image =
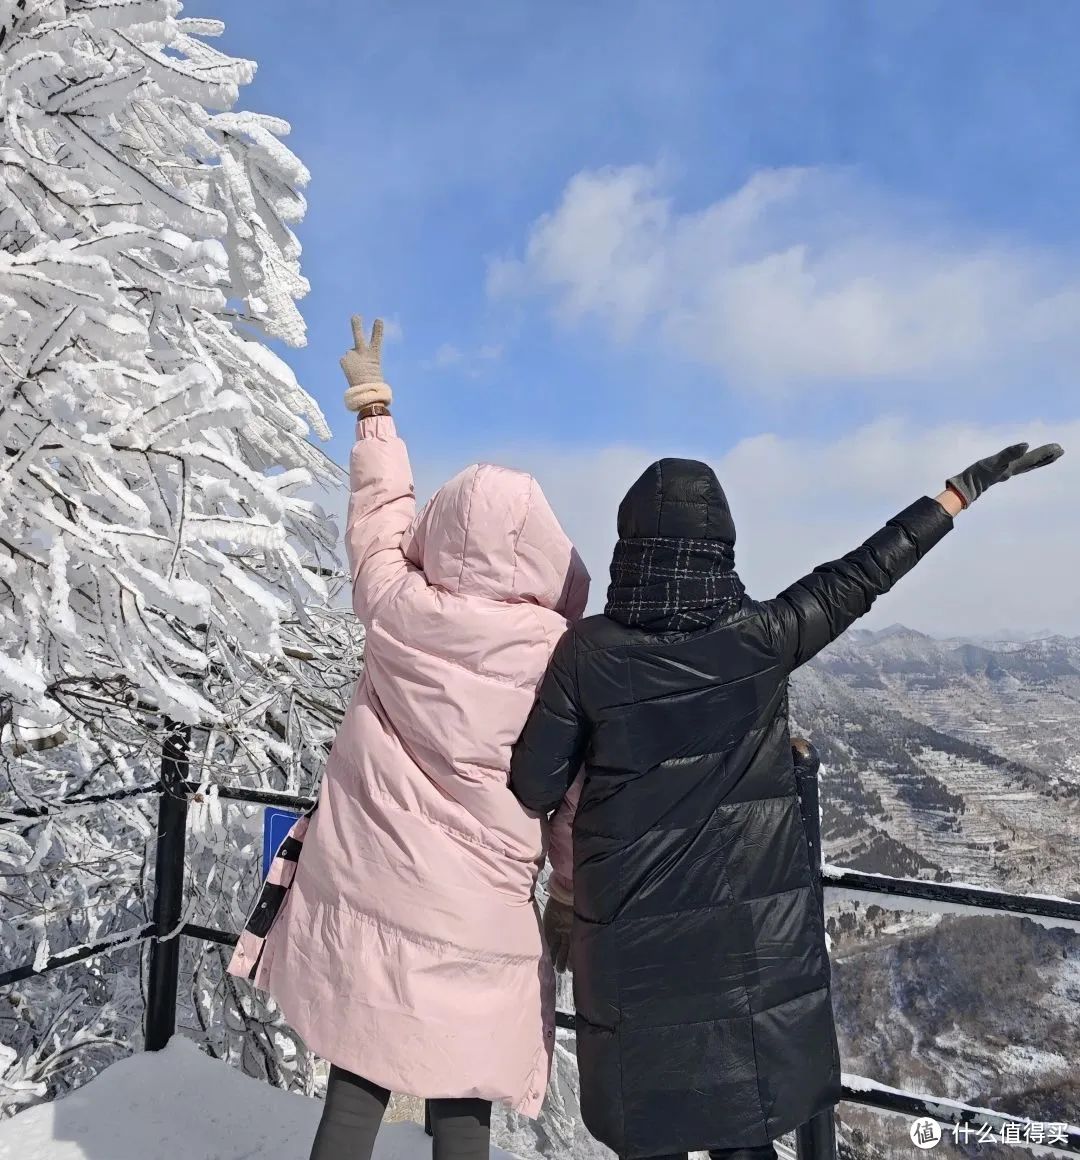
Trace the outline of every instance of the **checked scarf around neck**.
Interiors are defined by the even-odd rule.
[[[619,539],[614,552],[605,615],[623,624],[656,632],[686,632],[709,627],[718,619],[737,610],[741,604],[745,589],[734,568],[734,547],[724,541],[661,537]]]

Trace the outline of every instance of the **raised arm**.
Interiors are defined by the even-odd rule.
[[[839,559],[818,566],[813,572],[792,584],[773,599],[761,603],[762,614],[785,669],[791,670],[805,663],[869,611],[876,597],[888,591],[953,527],[953,515],[941,501],[923,497],[897,515],[860,546]],[[951,494],[948,498],[959,508],[959,502]]]
[[[346,542],[352,585],[353,608],[359,618],[367,622],[383,595],[407,574],[408,567],[401,549],[402,537],[414,518],[416,507],[412,475],[405,443],[397,436],[393,418],[387,413],[358,419],[356,441],[350,455],[350,496],[347,519]]]
[[[353,609],[360,619],[368,621],[382,596],[409,573],[401,548],[402,537],[414,518],[416,508],[413,478],[405,444],[397,434],[389,409],[392,397],[389,386],[382,381],[380,361],[383,328],[381,320],[374,322],[370,344],[365,341],[361,318],[353,316],[354,348],[340,361],[350,385],[345,395],[346,407],[358,413],[355,442],[350,457],[350,491],[345,540],[352,584]]]
[[[947,481],[946,489],[934,499],[923,497],[900,513],[855,550],[840,559],[822,565],[760,607],[784,666],[791,670],[807,662],[869,610],[877,596],[886,592],[953,528],[953,517],[979,497],[987,488],[1008,478],[1054,462],[1063,452],[1059,445],[1049,444],[1029,452],[1024,442],[981,460]]]
[[[576,635],[571,628],[563,636],[554,650],[548,669],[541,683],[538,696],[512,754],[509,787],[526,808],[547,815],[561,804],[580,768],[588,737],[588,726],[578,699],[576,667]]]

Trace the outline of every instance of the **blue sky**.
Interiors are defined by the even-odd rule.
[[[222,0],[187,12],[226,20],[221,47],[260,64],[241,104],[291,121],[290,144],[311,170],[308,216],[299,230],[312,291],[303,304],[310,345],[286,355],[335,428],[330,454],[344,462],[352,430],[340,409],[340,368],[351,311],[397,320],[403,336],[384,355],[400,425],[424,483],[478,458],[509,458],[537,473],[555,500],[567,478],[613,502],[651,456],[688,453],[731,465],[763,584],[779,579],[784,553],[765,544],[780,535],[801,551],[836,554],[922,491],[1004,441],[1067,430],[1080,418],[1080,341],[1073,333],[1080,308],[1080,72],[1074,66],[1080,11],[1068,2],[743,3],[477,0],[453,6],[430,0],[351,3]],[[926,626],[1024,621],[1013,574],[978,590],[979,611],[948,605],[923,617]],[[1063,478],[1032,483],[981,525],[999,543],[1029,504],[1066,503]],[[603,589],[605,510],[585,504],[565,515]],[[766,468],[816,509],[775,522],[756,506],[763,490],[783,505]],[[984,575],[990,558],[956,552],[933,576]],[[1063,588],[1044,605],[1048,616],[1080,632]],[[884,618],[916,620],[929,596],[914,591]],[[818,509],[846,494],[845,471],[860,495],[833,520]],[[896,452],[895,478],[878,478],[888,465],[874,441]],[[610,465],[594,488],[580,469]],[[811,487],[799,465],[819,464]],[[1066,563],[1050,552],[1042,571]]]

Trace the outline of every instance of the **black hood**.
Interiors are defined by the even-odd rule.
[[[618,511],[619,538],[613,554],[605,614],[620,623],[656,632],[691,631],[711,626],[718,618],[733,614],[741,605],[745,591],[734,569],[735,530],[726,498],[713,469],[695,460],[663,459],[650,466],[630,488]]]
[[[624,540],[654,538],[709,540],[735,545],[735,529],[727,499],[714,471],[707,464],[694,460],[666,458],[651,464],[631,487],[620,505],[618,513],[618,536]]]

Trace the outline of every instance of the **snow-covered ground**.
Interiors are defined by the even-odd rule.
[[[210,1058],[189,1041],[177,1035],[163,1052],[137,1054],[115,1064],[68,1097],[33,1107],[0,1124],[0,1160],[221,1160],[295,1160],[308,1154],[322,1107],[319,1101],[271,1087]],[[374,1160],[429,1160],[432,1144],[418,1124],[385,1124],[380,1132]],[[493,1147],[493,1160],[514,1160],[511,1154]]]

